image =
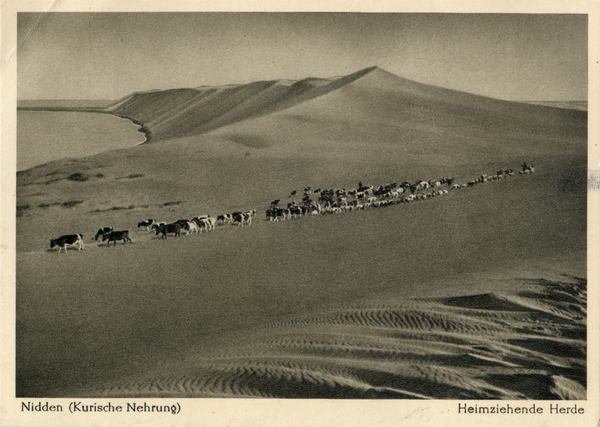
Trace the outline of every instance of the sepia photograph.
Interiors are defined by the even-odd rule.
[[[143,414],[145,424],[191,414],[193,405],[266,408],[275,401],[307,408],[340,404],[368,414],[380,402],[388,408],[431,402],[454,418],[486,416],[491,425],[505,425],[525,413],[531,425],[585,424],[597,414],[597,335],[590,343],[588,325],[597,332],[597,291],[588,311],[588,278],[597,287],[589,213],[598,204],[587,196],[600,188],[600,172],[588,103],[597,109],[597,35],[590,30],[599,21],[580,4],[580,10],[474,11],[313,9],[183,10],[106,9],[95,7],[28,8],[14,12],[14,45],[8,48],[3,35],[3,61],[14,65],[13,103],[3,93],[3,137],[11,125],[15,140],[2,142],[3,166],[10,163],[13,188],[3,192],[4,218],[14,233],[2,241],[3,261],[13,265],[2,278],[4,317],[14,338],[4,356],[2,400],[9,401],[12,425],[27,425],[28,416],[52,415],[47,425],[131,425],[134,418],[116,419],[116,412]],[[266,419],[265,425],[305,425],[297,419]],[[226,425],[223,417],[188,425]],[[229,421],[227,425],[258,425],[256,421]],[[92,422],[80,417],[89,415],[106,417]],[[318,423],[332,426],[329,414]]]

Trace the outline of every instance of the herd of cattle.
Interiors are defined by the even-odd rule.
[[[359,183],[358,189],[353,190],[337,189],[323,190],[319,189],[312,191],[308,188],[304,189],[303,205],[298,205],[293,201],[284,208],[278,206],[280,200],[275,200],[266,212],[266,220],[273,222],[300,217],[307,215],[336,214],[356,210],[363,210],[426,199],[447,194],[452,190],[474,186],[481,183],[513,177],[515,173],[513,169],[502,169],[491,175],[483,174],[476,179],[462,184],[456,184],[454,178],[443,178],[438,180],[396,183],[392,183],[376,188]],[[208,232],[214,230],[218,222],[222,224],[250,225],[257,210],[220,215],[215,218],[208,215],[201,215],[188,220],[182,219],[171,223],[161,222],[151,218],[138,223],[138,228],[143,228],[147,231],[153,231],[164,239],[170,234],[175,235]],[[102,242],[107,241],[107,245],[120,241],[132,243],[128,230],[114,231],[112,227],[102,227],[97,232],[93,240],[102,238]],[[58,246],[59,254],[63,248],[66,252],[68,246],[77,246],[79,251],[83,249],[83,234],[71,234],[51,240],[50,247]],[[535,172],[535,168],[524,163],[518,174],[527,174]],[[316,196],[317,200],[311,198]]]
[[[217,222],[236,224],[241,227],[245,224],[250,225],[252,221],[252,217],[256,214],[256,210],[252,210],[247,212],[236,212],[229,214],[220,215],[216,219],[208,215],[202,215],[188,220],[182,219],[172,223],[161,222],[154,219],[149,219],[138,223],[138,228],[142,227],[147,231],[155,231],[155,235],[161,235],[162,238],[166,239],[168,234],[173,234],[176,238],[183,232],[187,235],[191,233],[200,233],[214,230]],[[96,241],[101,238],[103,242],[108,241],[107,245],[121,241],[125,244],[132,241],[129,236],[129,230],[114,231],[112,227],[104,227],[99,229],[94,237]],[[77,246],[79,251],[83,249],[83,234],[74,234],[72,235],[65,235],[55,239],[51,239],[50,248],[59,247],[59,254],[62,249],[66,251],[68,246]]]

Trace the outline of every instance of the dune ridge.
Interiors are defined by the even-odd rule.
[[[331,79],[307,78],[294,82],[282,80],[262,81],[239,85],[231,85],[223,87],[201,87],[194,89],[178,89],[162,91],[139,92],[125,97],[106,109],[106,111],[143,122],[153,140],[169,139],[200,134],[235,122],[281,110],[333,91],[359,78],[365,74],[371,72],[373,67],[346,76]]]
[[[474,398],[501,399],[585,399],[585,329],[586,279],[565,276],[563,281],[540,279],[515,279],[521,290],[510,295],[478,294],[445,298],[411,298],[403,303],[357,309],[333,309],[317,317],[293,318],[268,324],[256,333],[264,338],[256,342],[246,342],[232,351],[192,359],[170,368],[172,375],[151,377],[131,382],[117,382],[83,392],[94,396],[113,397],[133,396],[327,398],[439,399]]]
[[[467,123],[474,128],[510,129],[516,134],[525,127],[534,125],[537,133],[542,132],[553,138],[553,134],[546,128],[568,128],[573,118],[580,116],[584,112],[562,110],[557,112],[552,108],[537,105],[515,103],[418,83],[395,75],[375,66],[364,69],[345,76],[327,79],[309,78],[297,81],[275,80],[217,87],[201,87],[193,89],[178,89],[134,93],[116,102],[105,111],[143,124],[151,141],[167,140],[203,134],[238,123],[290,109],[304,111],[301,116],[320,114],[327,108],[327,114],[336,116],[340,107],[345,105],[345,123],[366,115],[382,123],[409,125],[424,123],[451,130],[456,119]],[[310,101],[326,98],[314,105]],[[285,114],[298,116],[297,112],[290,111]],[[578,131],[576,126],[571,132]]]

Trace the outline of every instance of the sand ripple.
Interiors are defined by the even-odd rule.
[[[468,398],[503,399],[585,399],[586,375],[586,283],[585,279],[567,278],[562,282],[543,280],[523,280],[518,282],[518,292],[510,295],[484,294],[445,298],[412,299],[391,306],[335,309],[305,318],[288,319],[267,325],[258,335],[265,338],[257,342],[243,342],[233,350],[223,350],[210,356],[194,357],[185,363],[141,380],[106,385],[87,393],[102,396],[135,396],[323,398],[449,399]]]

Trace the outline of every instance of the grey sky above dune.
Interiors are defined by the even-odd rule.
[[[587,100],[587,15],[512,14],[294,13],[18,13],[17,99],[118,99],[135,91],[247,83],[260,80],[296,79],[345,75],[375,65],[400,76],[420,82],[507,100]]]

